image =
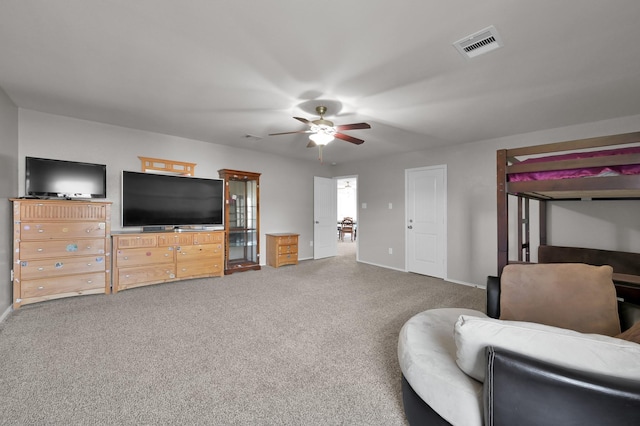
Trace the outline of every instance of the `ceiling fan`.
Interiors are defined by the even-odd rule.
[[[341,132],[345,130],[368,129],[372,127],[367,123],[357,123],[342,125],[336,125],[331,121],[324,119],[324,115],[328,109],[324,106],[317,106],[315,110],[320,115],[319,119],[311,121],[305,118],[297,117],[292,117],[310,127],[305,130],[268,134],[270,136],[301,133],[311,134],[309,137],[310,141],[306,147],[319,147],[320,161],[322,161],[322,147],[337,138],[357,145],[364,143],[364,140],[347,135]]]

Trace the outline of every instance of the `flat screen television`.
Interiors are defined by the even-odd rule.
[[[106,198],[106,165],[62,160],[31,157],[25,157],[25,195],[30,197],[72,199]]]
[[[224,179],[202,178],[127,171],[122,171],[121,210],[122,226],[150,228],[159,227],[204,226],[219,229],[224,226]]]

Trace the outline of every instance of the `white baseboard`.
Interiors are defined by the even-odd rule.
[[[13,311],[12,306],[9,306],[0,316],[0,323],[1,323],[7,318],[9,314]]]
[[[449,278],[445,278],[446,281],[462,285],[478,288],[481,288],[486,289],[486,285],[470,283],[458,280],[451,279]]]
[[[407,271],[403,269],[390,267],[386,265],[377,264],[377,263],[368,262],[360,260],[356,260],[360,263],[366,264],[383,268],[397,271],[402,272],[407,272]]]
[[[478,284],[461,281],[448,278],[443,278],[445,281],[476,288],[486,289],[486,285],[482,284]],[[393,270],[401,272],[407,272],[405,269],[389,267],[388,265],[383,265],[371,262],[363,261],[359,259],[356,259],[356,262],[370,265]],[[313,257],[309,257],[305,258],[300,258],[299,261],[306,260],[313,260]]]

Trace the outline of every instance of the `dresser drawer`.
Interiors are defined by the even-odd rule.
[[[103,256],[92,257],[88,256],[73,257],[52,259],[36,260],[20,260],[20,271],[22,280],[39,279],[56,276],[79,274],[84,274],[94,272],[105,271],[106,267],[107,259]]]
[[[74,240],[54,240],[32,241],[21,242],[19,246],[19,258],[23,260],[38,259],[54,257],[79,256],[96,255],[105,255],[105,239],[76,239]]]
[[[102,222],[107,221],[109,208],[108,204],[93,202],[87,203],[71,201],[40,201],[24,200],[19,202],[20,210],[20,216],[23,221],[28,220],[54,220],[83,221],[91,221]]]
[[[298,258],[297,253],[282,253],[284,254],[279,254],[278,257],[277,264],[279,265],[296,264],[298,263]]]
[[[190,245],[193,243],[193,233],[166,233],[164,234],[158,234],[158,246],[167,246]]]
[[[221,260],[212,260],[210,261],[186,262],[178,263],[176,274],[178,278],[182,278],[202,276],[208,276],[222,273],[224,264]]]
[[[157,247],[157,239],[156,235],[152,234],[148,235],[124,236],[120,236],[114,237],[114,250],[117,249],[140,248],[147,247]]]
[[[140,248],[124,250],[118,250],[116,254],[116,263],[117,267],[125,267],[132,266],[153,264],[172,263],[174,260],[174,247],[156,247],[154,248]]]
[[[34,280],[23,280],[21,284],[21,298],[27,298],[41,297],[67,293],[81,294],[91,290],[98,290],[104,293],[106,280],[106,274],[103,272],[99,273],[76,275],[54,278],[49,278]]]
[[[207,259],[211,259],[218,258],[223,255],[223,250],[222,245],[212,244],[202,244],[204,245],[182,246],[177,248],[177,258],[178,262],[186,260],[190,261],[192,260]]]
[[[106,226],[105,222],[46,222],[40,223],[22,222],[20,230],[20,240],[27,240],[65,239],[84,238],[106,238]]]
[[[128,268],[118,270],[118,288],[114,291],[126,289],[126,288],[148,283],[156,283],[174,279],[175,275],[174,265],[172,263],[166,265],[148,266],[144,267]]]
[[[199,245],[200,244],[210,244],[217,243],[222,244],[224,241],[224,232],[202,232],[200,233],[195,233],[193,239],[193,244]]]
[[[286,245],[278,245],[277,250],[279,255],[280,254],[296,253],[298,252],[298,248],[297,244],[288,244]]]
[[[280,236],[275,238],[275,240],[276,244],[280,245],[289,244],[297,244],[298,240],[298,236],[296,235],[288,235],[286,236]]]

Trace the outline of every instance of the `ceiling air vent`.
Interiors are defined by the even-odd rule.
[[[503,42],[496,29],[492,26],[484,29],[466,37],[454,43],[455,48],[466,58],[469,59],[496,49],[503,46]]]

